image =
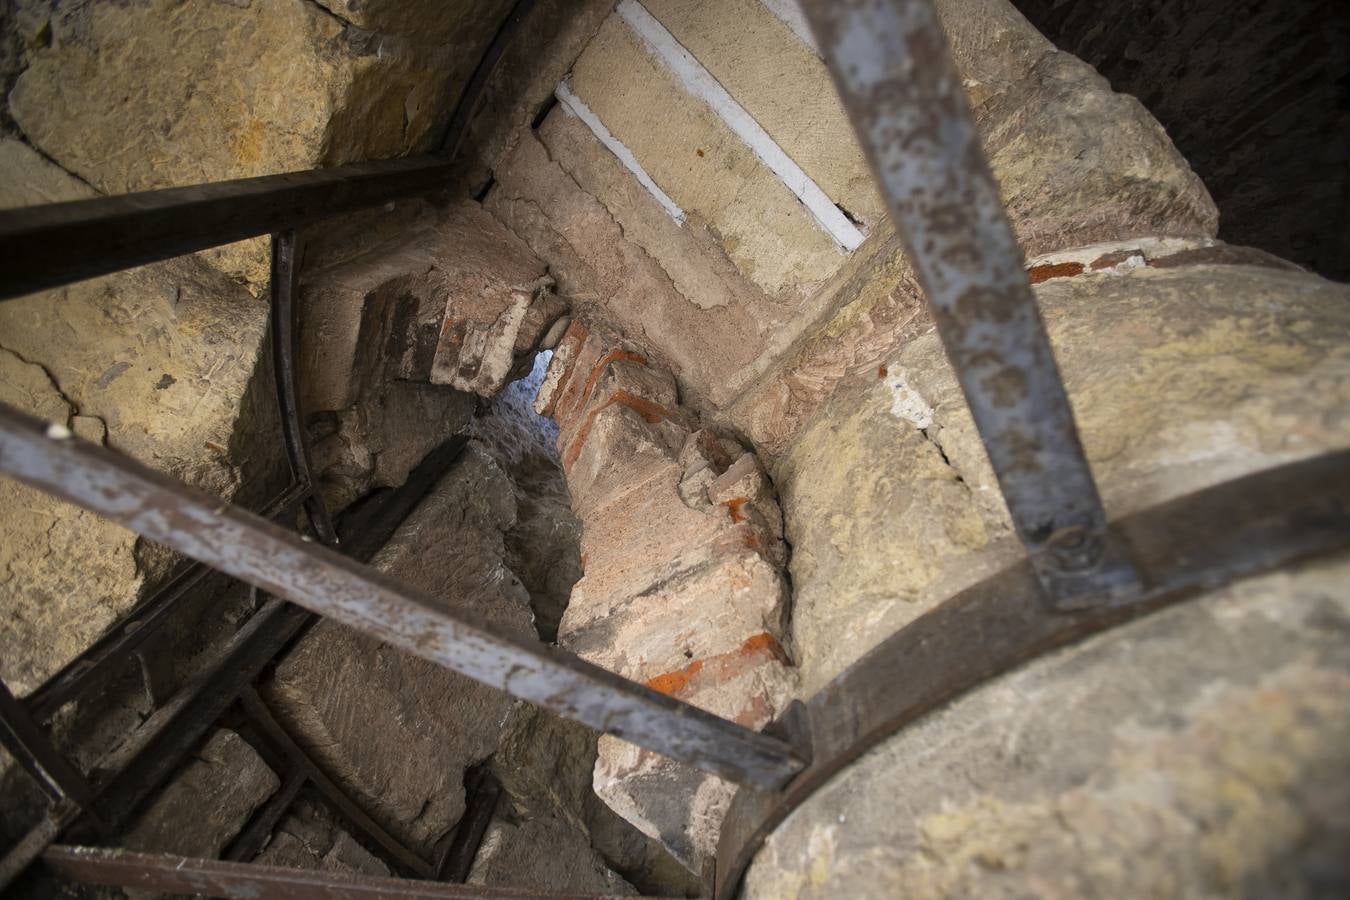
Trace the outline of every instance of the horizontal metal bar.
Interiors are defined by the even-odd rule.
[[[441,153],[449,159],[455,159],[468,133],[468,125],[479,104],[485,87],[505,50],[535,5],[536,0],[516,0],[514,5],[504,18],[493,38],[485,50],[456,104],[440,142]]]
[[[240,701],[246,715],[261,734],[287,761],[296,771],[301,772],[312,785],[346,821],[389,854],[394,861],[409,871],[423,877],[433,877],[432,866],[409,849],[377,822],[335,783],[292,738],[282,725],[276,721],[267,705],[251,686],[240,693]]]
[[[805,704],[805,729],[812,754],[811,766],[779,793],[738,790],[722,827],[717,858],[717,899],[736,897],[741,876],[765,840],[786,817],[838,773],[890,735],[966,691],[1029,660],[1160,609],[1249,576],[1350,547],[1350,450],[1268,470],[1167,502],[1112,524],[1113,537],[1134,548],[1147,588],[1133,606],[1062,612],[1047,608],[1030,561],[1023,561],[959,594],[897,632],[853,664]]]
[[[863,0],[849,3],[809,0],[802,5],[931,306],[940,334],[1000,484],[1011,518],[1048,592],[1063,607],[1126,601],[1139,588],[1137,577],[1125,555],[1107,541],[1105,515],[1046,332],[1024,269],[1022,255],[985,157],[965,93],[932,0]]]
[[[507,900],[582,900],[600,895],[522,890],[386,878],[201,859],[100,848],[56,845],[47,849],[42,860],[59,872],[80,882],[177,894],[199,894],[204,896],[248,900],[367,900],[371,898],[426,898],[430,900],[475,900],[494,896]]]
[[[732,781],[771,788],[779,786],[804,765],[790,746],[619,676],[553,647],[506,634],[439,609],[430,598],[401,588],[385,576],[105,448],[83,441],[12,408],[0,406],[0,470],[251,584],[519,698]]]
[[[50,800],[57,802],[68,799],[87,809],[92,799],[92,790],[84,775],[56,749],[48,736],[33,722],[28,713],[4,683],[0,681],[0,742],[37,783]]]
[[[209,567],[194,562],[175,575],[165,586],[135,607],[101,637],[21,702],[37,722],[48,722],[59,709],[82,696],[95,685],[103,682],[110,668],[125,664],[130,656],[170,618],[178,606],[211,571]],[[310,491],[306,485],[294,484],[264,508],[263,515],[273,520],[285,517]]]
[[[422,156],[197,185],[0,211],[0,299],[6,299],[247,238],[271,234],[401,198],[435,192],[447,186],[452,164],[441,156]]]

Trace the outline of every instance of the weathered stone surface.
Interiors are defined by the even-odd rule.
[[[1295,272],[1248,266],[1194,266],[1179,268],[1142,267],[1047,281],[1035,288],[1109,514],[1123,515],[1185,492],[1332,447],[1350,445],[1350,426],[1338,411],[1350,401],[1350,356],[1344,337],[1350,331],[1345,288]],[[885,363],[886,375],[833,398],[775,470],[793,550],[794,632],[808,692],[818,687],[866,649],[939,600],[991,570],[998,560],[971,559],[972,552],[1001,539],[1004,552],[1016,552],[1001,495],[936,334],[930,332],[897,349]]]
[[[1344,753],[1350,742],[1350,659],[1346,655],[1350,565],[1342,558],[1248,581],[1052,655],[987,685],[895,736],[836,778],[776,831],[748,873],[748,897],[1019,897],[1031,892],[1044,897],[1332,897],[1350,888],[1345,847],[1350,838],[1350,787]]]
[[[448,283],[447,301],[430,372],[430,380],[488,397],[505,387],[524,357],[530,355],[545,332],[566,310],[566,304],[552,293],[552,280],[545,278],[545,266],[525,245],[476,204],[463,204],[438,263]]]
[[[302,380],[304,406],[310,413],[348,408],[389,379],[439,383],[491,397],[503,387],[519,358],[529,352],[565,307],[547,288],[543,263],[476,203],[468,201],[452,205],[430,222],[410,211],[409,228],[357,255],[306,273],[301,300],[303,315],[299,362],[307,377]]]
[[[837,98],[827,69],[815,51],[790,31],[763,0],[726,0],[717,4],[699,0],[649,0],[643,4],[696,57],[807,174],[832,198],[868,229],[885,217],[885,210],[851,126]]]
[[[514,701],[506,695],[326,620],[315,627],[282,661],[264,690],[276,713],[319,763],[389,830],[426,857],[464,811],[463,771],[493,754]],[[516,635],[534,635],[527,592],[503,564],[503,534],[514,523],[515,509],[509,482],[494,460],[471,447],[372,562],[374,566],[458,612]]]
[[[428,148],[437,139],[450,108],[509,5],[505,0],[459,0],[451,3],[363,4],[361,13],[334,14],[316,2],[289,0],[252,4],[215,2],[60,5],[42,0],[24,0],[28,18],[47,22],[45,40],[29,42],[24,67],[9,98],[10,113],[29,140],[61,165],[104,192],[114,193],[266,174],[400,155]],[[214,250],[211,256],[229,273],[256,283],[266,282],[265,240]]]
[[[349,872],[379,877],[388,877],[392,875],[388,866],[360,844],[338,824],[332,812],[324,804],[313,802],[302,793],[279,822],[265,847],[254,861],[258,864],[334,872]]]
[[[0,481],[0,566],[4,614],[0,619],[0,644],[6,648],[0,675],[12,691],[21,694],[31,691],[98,637],[135,598],[143,578],[133,558],[134,533],[6,478]],[[0,401],[63,426],[71,426],[72,408],[42,367],[26,362],[7,350],[0,349]]]
[[[255,383],[266,308],[247,292],[197,259],[185,258],[0,303],[0,389],[6,401],[221,496],[252,505],[262,505],[281,451],[260,450],[255,435],[272,427],[274,402]],[[8,481],[0,485],[5,500],[0,521],[3,608],[4,678],[20,694],[32,689],[87,645],[136,600],[145,580],[162,574],[168,555],[159,549],[139,548],[131,533]],[[0,207],[87,197],[89,189],[15,140],[0,142],[6,177],[0,181]]]
[[[225,728],[213,733],[203,746],[168,783],[121,838],[121,845],[132,850],[215,859],[246,824],[251,815],[280,785],[279,778],[240,736]]]
[[[558,443],[575,510],[582,522],[583,577],[576,585],[559,630],[560,643],[587,659],[630,678],[756,729],[767,724],[790,698],[793,675],[781,642],[786,616],[781,513],[756,459],[733,443],[689,427],[669,375],[653,370],[642,356],[575,323],[555,356],[547,401],[559,423]],[[660,843],[692,870],[711,850],[732,789],[721,781],[614,738],[601,737],[595,773],[595,790],[614,810]]]

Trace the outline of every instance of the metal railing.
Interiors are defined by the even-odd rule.
[[[604,670],[561,650],[517,638],[436,607],[426,598],[351,560],[101,447],[81,442],[13,409],[0,409],[0,470],[283,599],[545,708],[742,785],[724,825],[710,892],[731,898],[754,852],[783,817],[862,752],[936,705],[1027,659],[1233,579],[1346,546],[1350,541],[1350,456],[1340,454],[1266,472],[1108,524],[1023,264],[931,0],[809,0],[804,7],[919,277],[1027,554],[1021,563],[949,600],[875,648],[809,701],[797,704],[760,734]],[[445,157],[425,157],[0,212],[0,296],[11,296],[254,235],[273,233],[273,312],[293,303],[298,261],[296,229],[322,218],[440,189],[451,168]],[[86,880],[167,890],[209,887],[220,896],[297,896],[334,889],[325,876],[219,862],[54,847],[43,857],[60,870]],[[69,825],[81,805],[78,780],[43,767],[56,810],[20,849],[33,859]],[[282,400],[288,448],[299,478],[308,478],[302,421],[293,396]],[[398,896],[471,896],[405,880]],[[254,667],[221,665],[236,673],[229,696],[246,690]],[[297,610],[276,599],[256,619],[292,618]],[[282,356],[293,320],[286,314],[273,335]],[[349,896],[366,896],[393,887],[350,883]],[[307,491],[312,521],[327,519]],[[281,365],[278,380],[293,385],[294,369]]]

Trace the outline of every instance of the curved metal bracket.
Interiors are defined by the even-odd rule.
[[[1172,500],[1111,524],[1110,537],[1128,549],[1141,575],[1144,590],[1134,605],[1065,612],[1056,610],[1027,559],[949,599],[875,647],[804,704],[797,715],[806,721],[813,761],[780,792],[739,790],[723,823],[717,856],[716,898],[731,900],[755,854],[778,825],[836,774],[898,730],[989,679],[1054,650],[1243,578],[1350,546],[1350,450],[1267,470]]]

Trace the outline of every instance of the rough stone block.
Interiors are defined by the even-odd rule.
[[[322,766],[379,821],[425,857],[463,813],[463,771],[493,754],[514,701],[507,695],[336,624],[322,621],[279,664],[264,692],[279,717]],[[516,519],[511,484],[494,461],[472,447],[420,505],[371,564],[458,612],[520,637],[535,636],[527,592],[503,563],[503,534]]]
[[[212,733],[205,744],[169,782],[122,837],[121,845],[131,850],[215,859],[247,823],[250,816],[280,785],[279,778],[240,736],[225,728]]]

